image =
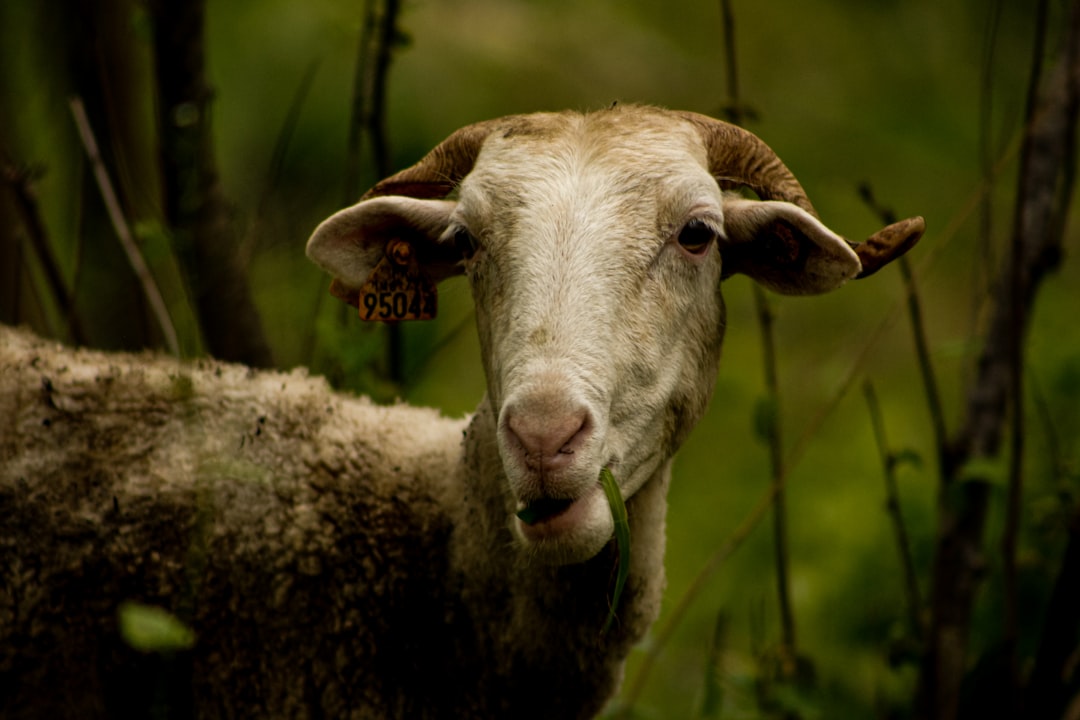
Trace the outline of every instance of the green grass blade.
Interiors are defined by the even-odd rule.
[[[630,561],[630,535],[627,511],[619,488],[610,470],[605,466],[600,473],[600,479],[610,506],[614,523],[614,531],[619,554],[616,583],[607,618],[601,631],[602,635],[607,633],[615,618],[615,612],[629,573]]]

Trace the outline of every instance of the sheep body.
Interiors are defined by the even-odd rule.
[[[484,409],[471,421],[442,418],[436,411],[402,405],[380,407],[365,399],[331,393],[324,380],[302,373],[259,372],[209,360],[186,364],[164,357],[68,350],[18,330],[0,329],[0,712],[8,717],[112,717],[142,714],[155,703],[194,707],[200,716],[285,717],[584,717],[597,712],[618,678],[609,650],[621,659],[629,645],[625,630],[599,639],[612,556],[603,552],[594,563],[563,568],[523,567],[511,555],[502,499],[486,511],[498,491],[480,484],[477,464],[497,462],[491,453],[468,451],[473,473],[465,470],[463,451],[478,444]],[[168,608],[196,631],[195,649],[169,660],[151,660],[126,647],[117,633],[117,607],[125,599]],[[560,594],[566,581],[592,586],[594,596],[581,599],[597,623],[577,628],[575,598]],[[454,522],[469,523],[464,539],[452,541]],[[537,623],[537,605],[551,612],[550,624]]]

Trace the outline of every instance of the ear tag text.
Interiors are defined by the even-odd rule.
[[[427,320],[435,317],[437,308],[436,284],[421,271],[418,259],[411,245],[405,241],[396,238],[388,243],[384,255],[358,292],[357,305],[360,319],[367,321],[392,322],[408,320]]]

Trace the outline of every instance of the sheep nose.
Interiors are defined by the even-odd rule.
[[[529,470],[544,473],[562,469],[573,462],[575,452],[585,443],[593,428],[587,410],[580,409],[554,416],[543,413],[511,412],[506,419],[506,426],[514,451]]]

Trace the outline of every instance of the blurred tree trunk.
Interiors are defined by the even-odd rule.
[[[222,191],[213,150],[211,130],[212,89],[207,85],[205,69],[205,0],[152,0],[149,5],[153,26],[165,218],[172,231],[177,256],[186,275],[207,348],[216,357],[260,367],[272,366],[272,357],[249,286],[247,274],[239,259],[237,236],[231,222],[230,210]]]

